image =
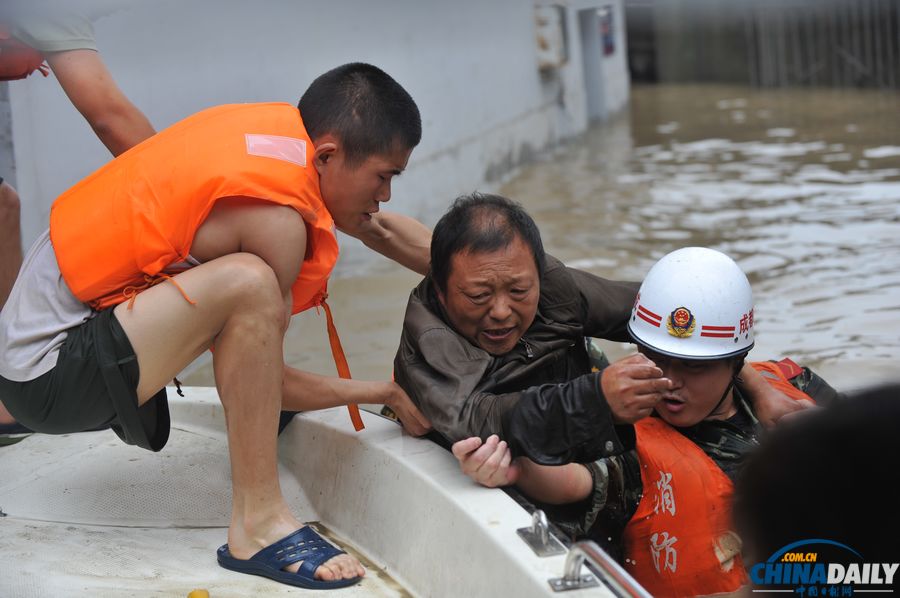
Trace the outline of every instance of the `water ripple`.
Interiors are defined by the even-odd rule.
[[[522,173],[502,190],[522,203],[536,216],[549,250],[575,265],[608,277],[640,279],[657,258],[675,248],[691,244],[712,246],[731,254],[747,272],[755,290],[758,317],[756,358],[765,358],[788,354],[817,368],[846,388],[894,376],[900,352],[900,123],[895,106],[900,96],[864,91],[752,91],[712,86],[657,86],[634,90],[630,119],[593,129],[582,139]],[[742,122],[715,116],[740,107]],[[620,141],[630,135],[631,146]]]

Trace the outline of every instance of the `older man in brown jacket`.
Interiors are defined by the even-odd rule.
[[[395,378],[444,438],[452,442],[469,437],[497,434],[508,441],[513,452],[547,465],[589,461],[633,448],[634,433],[630,423],[648,414],[670,382],[651,361],[637,354],[592,373],[585,344],[586,336],[628,342],[626,324],[639,284],[610,281],[563,265],[555,258],[545,255],[536,225],[520,206],[500,196],[476,194],[458,199],[435,228],[431,249],[431,273],[411,292],[395,364]]]
[[[518,204],[500,196],[475,194],[459,198],[436,225],[431,242],[431,271],[410,295],[394,369],[395,379],[432,424],[434,430],[450,443],[476,436],[488,441],[481,452],[458,455],[464,469],[478,466],[478,461],[498,454],[496,434],[508,444],[513,457],[525,456],[542,465],[585,463],[634,449],[634,431],[630,424],[649,414],[671,383],[651,360],[638,353],[592,372],[585,341],[591,337],[630,342],[626,326],[640,284],[607,280],[567,266],[545,253],[536,224]],[[796,407],[790,399],[773,393],[749,365],[741,372],[761,422],[769,424]]]

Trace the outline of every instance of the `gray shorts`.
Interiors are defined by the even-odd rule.
[[[70,331],[61,348],[56,366],[52,370],[33,380],[24,382],[10,381],[0,376],[0,399],[17,421],[35,431],[52,434],[62,434],[111,427],[124,442],[154,451],[161,450],[168,440],[170,424],[166,390],[162,389],[139,408],[136,389],[139,379],[138,361],[130,342],[112,310],[107,309]]]

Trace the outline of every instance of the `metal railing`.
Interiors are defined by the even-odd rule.
[[[650,594],[640,586],[638,582],[593,541],[580,541],[573,545],[569,552],[565,563],[563,576],[559,578],[551,578],[549,582],[554,591],[561,591],[585,588],[600,585],[594,575],[580,573],[586,560],[595,566],[601,581],[617,596],[624,598],[653,598]]]

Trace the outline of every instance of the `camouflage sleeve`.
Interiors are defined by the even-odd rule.
[[[792,385],[813,398],[817,405],[822,406],[827,406],[835,402],[846,398],[845,394],[836,390],[822,378],[808,367],[803,366],[801,373],[789,380]]]
[[[591,476],[593,484],[593,489],[590,495],[582,501],[566,505],[545,505],[549,517],[572,541],[585,538],[594,522],[607,504],[610,481],[610,469],[607,463],[610,459],[604,458],[584,465],[588,470]]]
[[[588,538],[595,541],[608,553],[617,559],[621,558],[621,536],[625,526],[635,511],[642,495],[642,485],[636,452],[632,450],[622,455],[601,459],[585,465],[591,474],[593,482],[593,490],[590,496],[577,504],[548,508],[548,515],[561,530],[574,540]]]

